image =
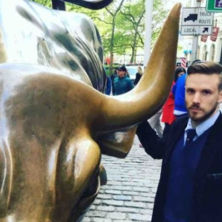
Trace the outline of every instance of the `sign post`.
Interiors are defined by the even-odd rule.
[[[207,0],[206,9],[207,11],[212,12],[220,12],[221,14],[222,10],[222,0]]]

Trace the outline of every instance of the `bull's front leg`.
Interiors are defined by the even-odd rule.
[[[72,218],[77,218],[81,212],[84,208],[88,207],[86,202],[84,207],[84,197],[87,199],[83,194],[86,190],[88,184],[93,184],[93,189],[98,192],[97,186],[100,185],[97,183],[99,170],[99,165],[101,157],[101,153],[99,148],[97,144],[87,135],[79,135],[79,136],[71,138],[67,144],[63,147],[59,155],[58,168],[56,182],[56,205],[53,217],[55,219],[52,221],[67,221]],[[73,214],[68,218],[64,219],[64,215],[69,215],[70,211]],[[71,210],[75,208],[75,212]],[[91,195],[91,193],[88,194]]]

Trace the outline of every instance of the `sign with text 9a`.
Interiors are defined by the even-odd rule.
[[[206,9],[207,11],[212,12],[222,12],[222,0],[207,0]]]

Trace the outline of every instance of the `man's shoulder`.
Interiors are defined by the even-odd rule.
[[[179,117],[178,116],[172,124],[172,127],[170,127],[176,130],[179,128],[183,127],[184,129],[187,124],[189,118],[188,115],[187,116]]]
[[[222,122],[222,115],[221,111],[218,112],[220,112],[218,117],[216,121],[217,122]],[[221,126],[222,128],[222,125]]]
[[[130,80],[130,77],[126,75],[125,77],[124,75],[124,79],[128,81]]]
[[[217,119],[214,124],[213,123],[212,129],[216,130],[218,133],[218,131],[222,132],[222,114],[220,113]]]
[[[125,83],[130,84],[132,83],[132,79],[131,81],[130,77],[126,76],[124,78]]]
[[[119,79],[117,75],[116,77],[114,77],[113,81],[115,82],[119,81]]]

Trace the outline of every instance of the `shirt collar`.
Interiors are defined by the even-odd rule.
[[[220,115],[220,111],[219,110],[209,118],[207,119],[196,127],[196,132],[198,138],[201,135],[213,125],[214,125],[214,124],[219,116]],[[193,128],[191,123],[191,119],[189,118],[187,125],[185,129],[185,131],[189,129],[192,129]]]

